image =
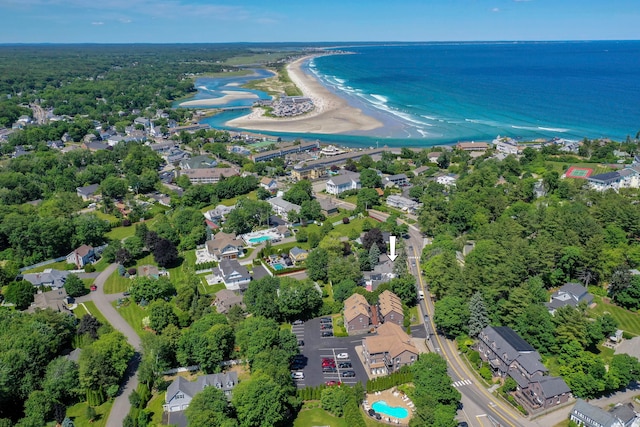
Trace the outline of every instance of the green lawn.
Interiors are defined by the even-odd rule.
[[[99,218],[109,222],[110,223],[114,223],[120,221],[120,219],[115,216],[111,214],[107,214],[99,210],[94,210],[92,213],[96,215]]]
[[[103,324],[110,324],[107,320],[97,308],[93,301],[86,301],[77,305],[79,306],[73,310],[73,314],[79,319],[83,317],[86,313],[90,314],[97,319]]]
[[[223,289],[225,289],[225,287],[224,283],[220,283],[213,285],[208,285],[206,281],[203,276],[202,281],[202,289],[204,290],[204,294],[211,295],[212,295]]]
[[[106,234],[107,238],[114,240],[122,240],[135,234],[135,223],[130,226],[126,227],[122,226],[114,228],[107,233]],[[144,222],[150,229],[155,221],[154,218],[151,219]]]
[[[120,276],[120,275],[117,269],[106,279],[104,286],[104,293],[109,294],[120,293],[126,291],[130,287],[131,283],[131,279]]]
[[[302,408],[294,422],[292,427],[309,427],[313,426],[344,427],[349,427],[345,419],[336,417],[321,408],[318,400],[313,402],[305,402]],[[359,409],[367,427],[378,427],[384,424],[378,422],[367,416],[362,408]]]
[[[147,405],[146,409],[152,414],[152,418],[149,425],[153,427],[160,426],[162,425],[162,417],[163,411],[162,406],[164,402],[164,391],[155,395],[154,395]]]
[[[130,325],[136,332],[141,337],[144,331],[142,323],[142,319],[148,316],[147,311],[143,308],[127,299],[127,302],[119,308],[117,308],[117,300],[112,303],[116,308],[120,314]]]
[[[594,302],[597,303],[596,308],[591,309],[591,313],[595,316],[599,316],[608,313],[618,322],[619,328],[634,335],[640,335],[640,314],[630,311],[610,303],[604,302],[602,298],[598,296],[594,296]]]
[[[326,411],[318,407],[314,407],[313,409],[308,409],[308,406],[319,406],[319,403],[305,403],[302,409],[299,413],[293,424],[293,427],[327,426],[334,427],[349,427],[344,418],[339,418],[332,415]]]
[[[421,321],[420,317],[418,313],[418,308],[419,307],[416,306],[409,308],[409,317],[411,320],[411,325],[419,325]]]
[[[181,284],[186,283],[187,274],[195,272],[195,266],[196,256],[194,250],[189,250],[191,251],[183,252],[179,255],[183,258],[182,264],[174,268],[168,269],[170,276],[169,276],[172,282],[176,287],[180,287]]]
[[[66,261],[60,261],[35,268],[23,271],[22,273],[24,274],[31,273],[37,273],[42,272],[47,269],[66,270],[67,265]]]
[[[88,404],[85,402],[79,403],[68,408],[67,409],[67,416],[74,421],[74,425],[77,427],[102,427],[106,426],[106,422],[113,403],[114,402],[110,400],[99,406],[94,408],[96,412],[97,416],[94,422],[89,422],[85,415]],[[55,422],[47,424],[50,426],[55,426]]]

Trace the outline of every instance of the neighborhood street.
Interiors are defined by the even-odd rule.
[[[87,296],[94,302],[97,308],[105,317],[110,323],[114,329],[120,331],[134,348],[136,352],[129,364],[125,377],[125,381],[121,388],[120,394],[116,397],[107,421],[106,427],[122,427],[123,421],[130,409],[129,396],[138,386],[137,370],[140,358],[141,344],[140,338],[133,328],[131,327],[111,304],[114,301],[119,297],[119,294],[108,295],[104,293],[104,285],[107,279],[117,268],[118,264],[115,263],[108,266],[104,271],[99,274],[94,283],[98,289]]]

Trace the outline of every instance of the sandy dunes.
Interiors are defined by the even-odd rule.
[[[258,99],[257,95],[251,92],[241,91],[222,91],[223,95],[222,97],[214,98],[210,98],[187,101],[180,103],[180,107],[198,107],[217,106],[224,105],[230,102],[235,100],[246,99]]]

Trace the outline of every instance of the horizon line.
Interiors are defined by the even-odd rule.
[[[259,42],[249,41],[219,42],[0,42],[0,46],[49,46],[72,45],[140,45],[156,46],[169,45],[269,45],[319,45],[323,44],[330,45],[372,45],[391,44],[396,45],[405,44],[449,44],[453,43],[474,44],[519,43],[577,43],[600,42],[638,42],[640,39],[577,39],[555,40],[517,40],[506,40],[444,40],[422,41],[383,41],[385,40],[377,41],[373,40],[369,41],[307,41],[303,42],[293,41],[263,41]]]

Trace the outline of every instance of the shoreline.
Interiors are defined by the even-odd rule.
[[[238,100],[255,99],[259,99],[258,95],[251,92],[245,91],[225,91],[221,91],[224,95],[220,97],[214,98],[204,98],[200,99],[181,102],[179,105],[181,107],[197,107],[218,106],[226,104],[230,102]]]
[[[382,122],[364,113],[360,109],[350,106],[346,100],[333,93],[321,84],[316,77],[303,71],[302,66],[306,61],[322,55],[315,54],[305,56],[294,61],[287,65],[287,71],[292,82],[302,91],[304,95],[312,100],[315,108],[310,112],[300,116],[281,118],[264,117],[264,109],[256,107],[249,115],[227,121],[225,125],[237,128],[259,131],[298,133],[333,134],[341,134],[351,132],[362,132],[374,130],[383,126]]]

